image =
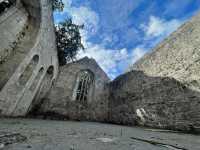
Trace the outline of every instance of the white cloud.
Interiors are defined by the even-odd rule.
[[[129,58],[129,62],[128,60],[129,64],[128,68],[124,71],[127,72],[128,72],[132,70],[132,68],[133,64],[137,62],[138,60],[144,56],[147,51],[144,47],[143,49],[143,45],[141,45],[133,49]]]
[[[98,29],[99,20],[99,16],[93,11],[89,8],[85,7],[82,7],[76,8],[75,7],[71,9],[70,13],[72,17],[74,23],[77,24],[84,24],[85,28],[84,29],[91,35],[96,33]]]
[[[153,16],[150,16],[149,22],[148,25],[142,25],[142,27],[146,35],[146,36],[151,38],[152,37],[166,36],[168,35],[174,31],[180,26],[182,22],[178,20],[175,19],[167,21],[163,19]]]
[[[161,41],[163,38],[167,36],[174,31],[181,25],[182,21],[177,20],[175,19],[167,21],[163,19],[154,16],[150,16],[149,22],[145,25],[146,24],[142,24],[141,27],[142,28],[144,32],[146,37],[145,36],[144,41],[149,42],[150,42],[151,45],[154,45]],[[145,45],[146,45],[144,42],[144,45],[141,45],[132,50],[130,65],[129,70],[131,69],[131,66],[141,58],[144,56],[144,55],[148,50]]]
[[[92,10],[88,7],[82,7],[84,6],[77,7],[73,7],[72,4],[72,0],[65,0],[63,1],[65,5],[64,11],[62,12],[63,14],[66,13],[70,16],[71,16],[74,23],[77,24],[81,25],[84,24],[84,30],[90,33],[90,34],[87,35],[91,35],[97,32],[98,28],[99,21],[99,17],[96,12]]]
[[[116,76],[117,70],[117,66],[123,61],[127,61],[128,57],[128,54],[127,49],[115,50],[111,49],[107,49],[102,45],[93,44],[89,42],[87,42],[87,47],[84,52],[82,51],[80,51],[79,55],[78,53],[78,57],[79,59],[84,57],[87,56],[90,58],[94,58],[99,64],[104,71],[112,78],[114,78]]]
[[[81,7],[73,7],[72,5],[72,1],[70,0],[64,0],[65,6],[64,12],[62,13],[67,13],[68,15],[72,17],[73,22],[76,24],[84,24],[84,26],[85,26],[83,30],[81,30],[82,42],[85,48],[85,50],[84,51],[80,51],[77,57],[79,59],[83,58],[83,57],[87,56],[90,58],[94,58],[98,63],[103,70],[107,73],[109,77],[113,79],[116,75],[118,72],[118,67],[121,62],[124,62],[128,60],[128,53],[127,49],[119,49],[121,50],[113,49],[109,49],[105,48],[104,43],[108,40],[113,40],[109,38],[111,37],[103,37],[106,39],[103,39],[101,44],[95,44],[90,42],[89,39],[93,34],[97,33],[98,30],[99,18],[98,14],[94,11],[87,7],[79,6]]]
[[[140,45],[138,46],[132,50],[131,55],[130,53],[130,58],[129,56],[127,63],[128,61],[128,66],[126,70],[123,71],[128,72],[132,70],[132,68],[133,64],[137,62],[138,60],[144,56],[147,51],[148,50],[144,48],[144,45]]]
[[[143,57],[146,52],[146,50],[145,49],[140,47],[135,47],[137,48],[133,49],[131,56],[131,64],[133,64],[141,58]]]
[[[72,0],[63,0],[63,2],[65,5],[64,11],[65,11],[70,8],[72,4]]]
[[[114,79],[118,73],[118,67],[126,66],[126,67],[131,66],[142,57],[143,57],[147,50],[141,46],[139,46],[132,50],[132,51],[129,55],[129,53],[126,48],[120,49],[121,50],[106,49],[103,45],[95,44],[88,42],[87,43],[87,47],[84,52],[82,51],[80,51],[78,55],[78,59],[88,56],[90,58],[94,58],[99,64],[104,71],[108,74],[111,79]],[[126,68],[122,68],[124,69],[125,72],[126,70]]]

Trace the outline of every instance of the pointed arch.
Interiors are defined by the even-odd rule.
[[[94,87],[94,74],[89,70],[81,70],[77,75],[75,90],[74,89],[73,98],[74,100],[79,102],[83,104],[87,104],[89,100],[90,101],[92,97],[92,92],[94,88],[93,85]]]

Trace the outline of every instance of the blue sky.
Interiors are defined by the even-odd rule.
[[[85,52],[80,52],[78,56],[79,59],[85,56],[93,58],[98,62],[101,67],[108,75],[112,79],[126,71],[129,66],[135,62],[172,32],[177,29],[180,25],[200,11],[200,0],[72,0],[62,0],[65,4],[65,8],[62,13],[56,12],[54,15],[56,23],[66,18],[71,17],[76,24],[84,24],[85,28],[81,31],[83,43],[86,49]]]

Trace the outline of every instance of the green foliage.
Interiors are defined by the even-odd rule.
[[[81,42],[81,36],[79,30],[83,28],[83,25],[79,26],[80,25],[73,24],[71,19],[69,19],[62,22],[55,26],[56,38],[58,54],[59,62],[60,65],[65,65],[67,62],[72,61],[77,58],[76,57],[76,56],[79,50],[84,49],[84,48]],[[64,5],[63,0],[53,0],[53,7],[54,11],[63,11],[64,7]]]
[[[63,11],[64,7],[64,4],[62,0],[53,0],[53,10],[56,11],[54,10]]]
[[[81,38],[80,31],[78,31],[84,27],[82,24],[81,26],[79,25],[73,24],[72,20],[70,19],[64,21],[59,23],[55,28],[56,35],[56,39],[58,52],[59,64],[61,65],[65,65],[67,62],[72,61],[77,58],[76,57],[76,56],[79,50],[84,50],[84,47],[81,42]]]

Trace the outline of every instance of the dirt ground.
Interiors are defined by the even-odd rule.
[[[172,133],[167,131],[150,129],[123,126],[107,124],[88,122],[55,121],[49,120],[20,119],[0,119],[0,150],[67,150],[200,150],[200,135],[196,135],[177,133]]]

